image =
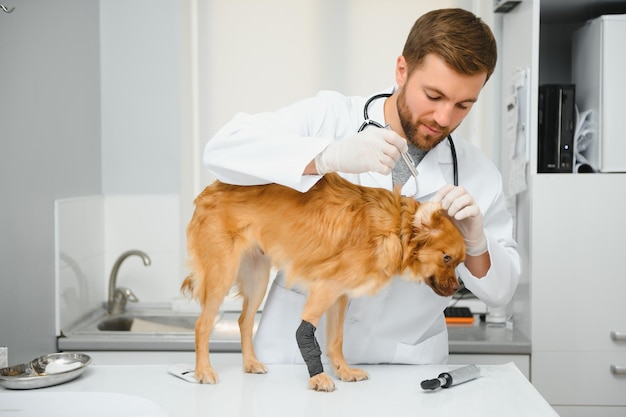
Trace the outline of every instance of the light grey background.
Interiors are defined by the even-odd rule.
[[[180,185],[180,100],[178,88],[179,49],[178,28],[179,1],[173,0],[145,0],[129,2],[102,2],[91,0],[14,0],[2,2],[8,6],[16,6],[12,14],[0,13],[0,344],[8,347],[10,364],[57,350],[54,329],[54,199],[108,193],[178,193]],[[124,42],[124,32],[132,31],[141,42]],[[117,19],[116,27],[107,26],[111,19]]]

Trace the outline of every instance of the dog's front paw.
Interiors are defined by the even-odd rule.
[[[368,376],[367,372],[357,368],[343,367],[345,368],[336,369],[335,371],[337,376],[341,381],[348,382],[354,382],[358,381],[367,380]]]
[[[212,367],[208,366],[199,370],[197,367],[195,371],[195,376],[196,380],[202,384],[216,384],[218,381],[218,375]]]
[[[263,374],[267,373],[267,369],[264,364],[257,360],[247,360],[249,361],[244,361],[244,367],[243,365],[244,372],[248,373],[257,374]]]
[[[330,392],[334,391],[335,385],[332,379],[324,372],[321,373],[314,376],[309,379],[309,387],[315,391]]]

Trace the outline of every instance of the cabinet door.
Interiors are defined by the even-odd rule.
[[[613,341],[610,336],[611,332],[626,332],[626,272],[624,266],[626,259],[626,174],[544,174],[533,177],[531,248],[532,339],[533,351],[607,351],[626,352],[626,343]]]
[[[626,380],[625,376],[618,376],[611,373],[610,366],[619,363],[626,364],[626,349],[622,352],[540,352],[532,354],[532,384],[551,405],[576,405],[619,406],[626,407]],[[622,411],[626,416],[626,408]]]

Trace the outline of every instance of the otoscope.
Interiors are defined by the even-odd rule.
[[[438,388],[448,388],[474,379],[480,376],[480,369],[475,365],[470,365],[446,372],[440,374],[437,379],[425,380],[421,382],[421,388],[424,390],[434,390]]]

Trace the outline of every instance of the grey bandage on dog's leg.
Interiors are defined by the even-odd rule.
[[[307,366],[310,377],[317,375],[324,372],[323,366],[321,360],[321,350],[315,336],[316,327],[307,321],[303,320],[298,328],[296,332],[296,339],[303,358]]]

